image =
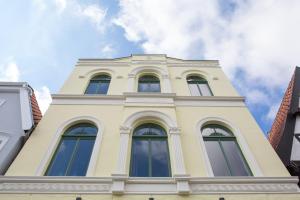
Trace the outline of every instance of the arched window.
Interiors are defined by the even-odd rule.
[[[107,94],[107,93],[109,86],[111,78],[110,76],[106,75],[100,75],[93,77],[90,81],[88,86],[85,92],[85,94]]]
[[[160,80],[156,77],[152,75],[145,75],[141,77],[140,77],[138,81],[138,92],[159,92],[161,91],[160,86]]]
[[[189,86],[190,91],[192,96],[212,96],[212,93],[209,87],[208,82],[204,79],[198,76],[188,76],[187,78],[187,82]]]
[[[207,125],[202,128],[202,134],[206,149],[214,175],[217,176],[253,176],[248,165],[239,147],[235,137],[232,132],[228,129],[224,127],[219,125],[211,124],[212,125]]]
[[[89,163],[95,140],[98,130],[94,125],[87,123],[81,123],[71,127],[63,134],[60,142],[47,170],[45,174],[47,176],[85,176]]]
[[[132,140],[131,161],[130,176],[135,177],[171,177],[171,172],[169,154],[167,136],[166,132],[163,128],[156,124],[148,123],[149,124],[144,124],[140,126],[135,129],[133,135]]]

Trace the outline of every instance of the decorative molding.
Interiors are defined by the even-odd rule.
[[[167,63],[167,66],[170,67],[202,67],[215,68],[219,68],[220,66],[218,61],[189,61],[191,62],[187,61],[183,61],[182,63]]]
[[[95,177],[91,178],[83,177],[40,177],[36,176],[26,177],[14,177],[4,176],[0,177],[0,193],[8,193],[12,194],[17,193],[29,194],[48,193],[59,193],[72,194],[76,193],[87,194],[99,193],[108,194],[193,194],[258,194],[262,193],[277,194],[300,194],[300,191],[297,185],[298,180],[297,177],[231,177],[215,178],[193,177],[177,180],[173,178],[135,178],[117,175],[110,177]]]
[[[124,126],[120,126],[119,130],[120,128],[120,134],[130,134],[131,128],[131,127]]]
[[[129,75],[128,73],[128,78],[135,78],[137,76],[134,74],[130,73]]]
[[[191,184],[191,189],[193,194],[196,193],[202,193],[200,194],[207,193],[257,193],[290,193],[297,192],[298,186],[295,184],[207,184],[203,185],[199,184]]]
[[[244,98],[245,97],[225,96],[178,96],[174,93],[143,93],[131,92],[127,92],[122,95],[72,95],[52,94],[52,105],[122,105],[127,104],[127,106],[153,106],[161,104],[163,106],[177,106],[200,107],[245,107]]]
[[[169,132],[171,135],[175,134],[180,135],[181,131],[181,128],[177,127],[170,127]]]
[[[67,120],[60,125],[52,139],[36,171],[35,175],[39,176],[43,175],[50,160],[52,155],[54,154],[55,149],[56,149],[62,135],[66,129],[78,122],[83,121],[89,121],[95,124],[98,129],[98,130],[94,146],[92,152],[91,157],[89,162],[89,166],[87,170],[86,176],[93,176],[94,168],[95,168],[102,139],[103,131],[104,131],[104,127],[98,119],[91,116],[78,116]]]
[[[210,162],[206,149],[202,135],[201,130],[202,127],[206,124],[211,122],[212,123],[217,123],[222,125],[226,127],[230,130],[232,131],[236,138],[238,144],[250,168],[250,169],[255,177],[262,177],[263,175],[262,171],[259,166],[248,145],[244,137],[240,132],[232,123],[227,120],[220,117],[205,117],[198,121],[198,122],[195,128],[195,132],[198,136],[200,144],[201,152],[203,152],[204,159],[205,165],[207,171],[207,175],[210,177],[214,177],[213,171]]]
[[[78,67],[108,67],[106,66],[113,67],[128,67],[130,66],[130,62],[120,62],[108,61],[94,60],[90,61],[84,60],[86,61],[81,61],[79,60],[75,66]]]

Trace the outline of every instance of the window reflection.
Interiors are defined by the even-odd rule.
[[[212,124],[204,126],[201,130],[206,149],[210,162],[213,172],[215,176],[253,176],[248,165],[242,154],[235,137],[231,131],[223,126]]]
[[[167,136],[163,128],[156,124],[143,124],[135,129],[132,140],[132,150],[131,163],[130,176],[135,177],[167,177],[171,176],[170,163],[168,147]]]
[[[59,145],[58,144],[57,150],[52,159],[45,174],[47,176],[85,176],[88,166],[93,148],[96,136],[98,129],[93,125],[85,123],[75,125],[69,128],[63,135]]]

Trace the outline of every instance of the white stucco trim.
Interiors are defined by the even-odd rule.
[[[138,79],[140,74],[151,73],[153,73],[157,75],[160,80],[161,90],[162,93],[172,93],[171,84],[169,77],[168,71],[159,67],[153,66],[140,66],[142,67],[137,67],[132,70],[128,75],[128,83],[127,92],[136,92],[137,85]]]
[[[79,116],[72,118],[60,124],[57,130],[55,135],[54,135],[46,152],[43,157],[43,158],[38,167],[35,174],[37,176],[43,176],[52,157],[55,151],[60,140],[62,135],[66,129],[75,124],[84,121],[89,121],[93,123],[94,123],[96,127],[97,125],[98,131],[94,145],[89,164],[87,171],[86,176],[93,176],[95,169],[99,152],[102,139],[103,131],[104,131],[104,127],[99,120],[93,117],[89,116]]]
[[[180,134],[181,130],[178,128],[176,119],[172,119],[171,117],[164,113],[157,111],[141,111],[132,114],[125,120],[120,128],[120,143],[118,160],[116,168],[116,172],[111,176],[115,177],[113,182],[112,191],[113,193],[120,194],[124,193],[127,187],[125,184],[125,179],[120,179],[120,177],[127,177],[126,167],[127,151],[128,153],[130,139],[133,128],[137,125],[138,122],[150,120],[155,120],[161,123],[168,129],[169,141],[171,141],[170,149],[169,150],[173,152],[170,155],[174,158],[170,160],[174,162],[170,164],[172,165],[174,170],[173,172],[173,176],[178,178],[177,183],[177,192],[183,194],[189,193],[189,186],[187,180],[179,179],[182,177],[187,177],[183,156],[181,144]]]
[[[102,67],[98,67],[95,69],[93,69],[87,72],[83,75],[80,75],[81,78],[85,78],[86,77],[90,79],[94,76],[98,74],[107,74],[111,76],[111,78],[114,74],[115,76],[115,71],[111,69]]]
[[[238,129],[232,123],[227,120],[220,117],[206,117],[202,119],[197,123],[195,132],[198,136],[200,144],[201,152],[203,152],[205,161],[204,159],[207,175],[210,177],[214,177],[213,171],[210,162],[205,146],[203,138],[201,132],[201,128],[207,123],[214,123],[222,125],[228,128],[232,131],[235,136],[241,150],[252,172],[254,177],[259,177],[263,176],[262,170],[261,170],[250,149],[244,137]]]
[[[77,194],[116,194],[113,189],[112,177],[53,177],[21,176],[2,176],[0,179],[0,194],[68,194],[72,195]],[[292,194],[299,195],[300,191],[297,185],[298,181],[296,177],[245,177],[247,178],[239,177],[213,178],[196,177],[189,179],[190,190],[190,194],[195,195],[212,194],[223,196],[225,194],[265,194]],[[154,178],[134,179],[130,178],[125,182],[126,186],[122,194],[145,194],[149,195],[154,194],[158,194],[162,195],[166,194],[181,195],[177,189],[177,183],[171,178]]]

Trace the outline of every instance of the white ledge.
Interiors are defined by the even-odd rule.
[[[85,194],[99,193],[106,194],[112,194],[113,177],[59,177],[37,176],[18,176],[14,177],[10,176],[0,177],[0,193],[21,193],[25,194],[44,193],[59,193],[72,194],[76,193]],[[297,183],[297,177],[215,177],[206,178],[202,177],[187,177],[187,183],[190,188],[189,194],[222,194],[267,193],[276,194],[280,193],[299,194],[300,192]],[[146,178],[124,177],[124,190],[121,194],[179,194],[179,193],[176,187],[177,181],[175,177],[165,178]]]

